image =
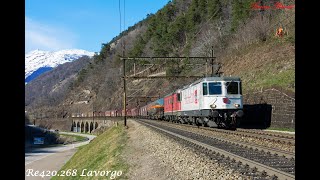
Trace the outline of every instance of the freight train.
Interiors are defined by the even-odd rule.
[[[127,109],[126,116],[134,118],[144,118],[148,119],[169,121],[177,123],[192,124],[200,126],[215,127],[227,129],[235,129],[239,124],[242,117],[244,116],[243,105],[241,79],[238,77],[205,77],[194,82],[165,96],[142,107],[138,107],[131,109]],[[125,115],[124,110],[110,110],[101,114],[103,115],[112,117]]]

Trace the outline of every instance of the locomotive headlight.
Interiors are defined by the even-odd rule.
[[[216,108],[216,105],[215,104],[211,104],[210,107],[212,108]]]
[[[233,105],[237,108],[240,107],[240,104],[235,104]]]

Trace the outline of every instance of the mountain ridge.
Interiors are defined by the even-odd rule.
[[[191,0],[187,3],[181,0],[174,0],[156,13],[147,15],[147,18],[130,27],[115,37],[109,42],[103,43],[99,55],[95,55],[88,64],[79,70],[69,87],[69,90],[54,97],[49,93],[56,92],[55,88],[37,89],[33,94],[43,91],[42,97],[30,96],[26,88],[26,97],[33,103],[26,103],[26,109],[37,118],[46,117],[50,118],[59,117],[70,117],[73,112],[89,113],[93,111],[103,111],[123,108],[123,82],[121,78],[123,74],[123,63],[120,56],[135,57],[193,57],[210,57],[213,49],[216,62],[221,63],[223,76],[239,76],[243,81],[243,93],[254,92],[262,88],[273,87],[277,85],[284,89],[294,91],[295,85],[295,55],[294,51],[295,47],[295,12],[290,10],[282,13],[275,11],[266,11],[263,15],[259,12],[249,10],[251,0],[246,0],[244,5],[241,1],[229,1],[211,0],[205,7],[207,0]],[[148,81],[131,82],[127,81],[128,94],[136,96],[161,96],[191,82],[193,79],[167,79],[163,79]],[[182,63],[175,68],[165,66],[166,72],[175,75],[200,75],[209,72],[209,68],[190,68]],[[275,37],[273,29],[277,29],[279,22],[287,24],[285,29],[290,33],[282,38]],[[127,108],[144,105],[151,100],[129,98]],[[126,65],[127,72],[143,67],[149,62],[140,62],[135,64],[128,61]],[[51,82],[46,79],[36,78],[37,86],[46,86],[46,83]],[[288,18],[280,21],[279,17],[284,15]],[[44,97],[51,98],[45,101]]]
[[[67,49],[56,51],[44,51],[37,49],[26,53],[25,56],[25,82],[27,83],[29,82],[41,74],[54,68],[61,64],[63,64],[67,62],[71,62],[80,58],[81,57],[86,56],[91,57],[95,54],[92,52],[80,49]]]

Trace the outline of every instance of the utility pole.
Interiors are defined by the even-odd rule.
[[[125,70],[126,72],[125,62],[125,58],[123,58],[123,84],[124,82],[123,87],[124,87],[123,100],[124,116],[124,124],[125,128],[127,126],[127,122],[125,121],[127,121],[126,112],[126,101],[127,103],[126,98],[126,77]],[[122,57],[124,57],[124,47],[123,45],[123,50]]]
[[[211,61],[211,76],[214,76],[214,52],[213,47],[212,45],[211,54],[211,58],[212,56]]]
[[[216,58],[215,56],[214,58],[214,49],[212,45],[211,54],[211,76],[217,76],[219,77],[221,73],[220,71],[219,73],[221,66],[221,64],[220,63],[216,63],[214,62]],[[214,71],[214,65],[216,64],[218,66],[216,71]]]
[[[92,108],[93,114],[92,119],[94,124],[94,104],[92,102]]]

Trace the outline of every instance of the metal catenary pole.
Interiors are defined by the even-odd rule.
[[[124,82],[123,86],[124,90],[123,97],[123,101],[124,117],[124,126],[127,126],[127,122],[125,121],[127,121],[126,114],[126,81],[125,66],[125,60],[127,59],[123,58],[123,84]]]
[[[135,71],[136,67],[136,65],[134,62],[134,74],[130,76],[126,76],[126,60],[139,60],[137,59],[144,60],[151,59],[156,60],[154,59],[160,60],[164,60],[164,61],[168,60],[187,59],[207,59],[205,60],[211,59],[211,72],[212,76],[213,76],[217,73],[214,72],[214,59],[217,58],[213,56],[213,46],[212,49],[211,57],[124,57],[124,50],[123,52],[123,56],[119,58],[121,59],[119,60],[123,60],[123,103],[124,115],[123,113],[124,119],[124,125],[127,126],[126,107],[127,103],[127,99],[126,79],[159,79],[164,78],[168,79],[173,78],[201,78],[206,76],[207,75],[201,76],[137,76]],[[193,64],[194,65],[200,65],[198,64]],[[189,65],[193,65],[191,64],[189,64]]]

